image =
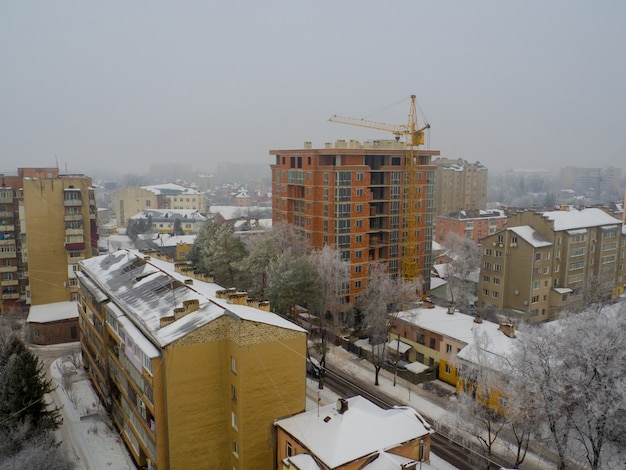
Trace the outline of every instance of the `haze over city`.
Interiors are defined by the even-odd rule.
[[[317,147],[337,139],[389,139],[386,133],[327,122],[333,114],[404,124],[409,110],[409,95],[416,94],[420,110],[417,118],[432,125],[426,146],[441,150],[441,156],[479,161],[495,172],[510,168],[625,167],[623,151],[626,146],[623,105],[626,101],[626,28],[626,3],[617,1],[435,2],[396,1],[391,3],[351,0],[340,2],[110,2],[98,4],[78,2],[13,2],[0,6],[0,50],[3,66],[0,93],[0,173],[12,173],[19,166],[58,166],[70,172],[92,173],[115,168],[121,173],[146,171],[150,163],[190,162],[197,171],[213,171],[219,161],[269,163],[269,149],[301,148],[305,140]]]

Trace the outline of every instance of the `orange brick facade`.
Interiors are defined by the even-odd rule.
[[[436,217],[435,241],[442,244],[445,243],[448,233],[455,233],[460,236],[472,239],[475,243],[479,244],[481,239],[502,229],[505,225],[508,217],[499,213],[472,216],[471,214],[463,215],[459,215],[462,213],[454,213]]]
[[[400,275],[402,266],[404,217],[406,204],[404,149],[343,148],[305,149],[296,150],[273,150],[269,152],[277,158],[272,167],[273,223],[290,223],[315,248],[319,249],[326,245],[333,245],[351,265],[350,285],[343,288],[347,303],[351,303],[367,282],[369,264],[375,262],[386,264],[390,273]],[[418,192],[420,199],[417,203],[417,216],[418,264],[420,273],[428,284],[431,263],[431,252],[434,200],[433,194],[435,167],[430,164],[432,155],[438,155],[439,151],[421,150],[419,154]]]

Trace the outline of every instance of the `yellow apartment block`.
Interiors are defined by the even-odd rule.
[[[95,194],[91,179],[82,175],[61,175],[51,178],[23,178],[23,199],[21,203],[20,213],[22,236],[22,253],[23,261],[28,263],[29,290],[32,306],[78,299],[76,274],[79,262],[97,254],[97,228]]]
[[[100,398],[112,414],[114,422],[138,466],[160,469],[269,469],[275,466],[274,421],[279,418],[303,412],[306,406],[306,331],[269,311],[269,305],[247,298],[247,294],[223,288],[217,285],[191,278],[183,263],[176,265],[128,251],[122,250],[80,262],[80,292],[79,311],[82,353],[89,375]]]

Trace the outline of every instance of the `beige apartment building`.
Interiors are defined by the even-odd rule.
[[[140,187],[131,187],[120,190],[115,193],[115,212],[118,226],[122,227],[126,227],[129,219],[145,210],[164,209],[197,211],[204,214],[206,209],[205,195],[194,189],[171,183],[155,185]]]
[[[78,275],[80,283],[79,320],[83,360],[95,390],[106,408],[138,467],[158,469],[228,469],[275,468],[275,419],[304,412],[306,408],[306,330],[269,311],[269,305],[248,298],[246,293],[222,288],[206,279],[197,278],[186,263],[175,264],[125,250],[82,261]]]
[[[487,168],[479,162],[470,163],[462,159],[437,158],[431,163],[436,166],[435,191],[435,215],[439,215],[462,211],[471,211],[486,209],[488,172]]]
[[[31,305],[38,305],[75,300],[77,296],[76,272],[79,261],[97,254],[97,211],[95,203],[95,191],[90,178],[83,175],[60,175],[57,168],[19,168],[16,175],[0,175],[0,283],[2,290],[0,313],[11,313],[25,311]]]
[[[478,293],[478,309],[483,312],[502,311],[511,316],[526,321],[537,322],[553,319],[558,312],[567,308],[579,308],[591,301],[610,300],[624,292],[625,274],[624,270],[625,242],[626,238],[622,221],[597,208],[579,210],[567,210],[538,213],[524,212],[509,217],[506,228],[483,239],[483,254]]]

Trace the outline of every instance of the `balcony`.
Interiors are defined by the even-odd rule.
[[[85,242],[78,242],[76,243],[65,243],[65,247],[67,251],[80,251],[85,250]]]
[[[0,246],[11,246],[15,247],[16,246],[16,242],[14,238],[3,238],[2,234],[1,236],[0,234]]]
[[[0,266],[0,273],[13,272],[17,272],[17,266],[6,266],[2,265],[4,266]]]
[[[13,212],[5,211],[0,211],[0,219],[6,218],[7,219],[12,219],[14,218],[14,214]]]
[[[9,252],[0,252],[0,259],[12,259],[17,257],[17,252],[15,251],[11,251]]]
[[[78,207],[82,206],[82,200],[80,199],[65,199],[64,202],[64,206],[67,207]]]
[[[78,213],[80,214],[66,214],[64,217],[64,221],[68,222],[73,221],[81,221],[83,217],[82,214]]]
[[[2,279],[1,281],[0,279],[0,286],[3,287],[15,286],[19,285],[19,281],[17,279],[13,280],[6,280]]]
[[[2,299],[5,300],[12,300],[19,299],[19,292],[18,292],[14,290],[4,290],[3,288],[2,293]]]
[[[72,229],[67,229],[65,230],[65,234],[66,236],[77,235],[83,235],[84,233],[84,229],[82,228],[70,228]]]
[[[4,196],[0,196],[0,204],[9,204],[13,203],[13,197],[11,196],[6,196],[2,195]]]
[[[12,224],[8,224],[6,225],[0,224],[0,232],[14,232],[15,230],[15,226]]]

